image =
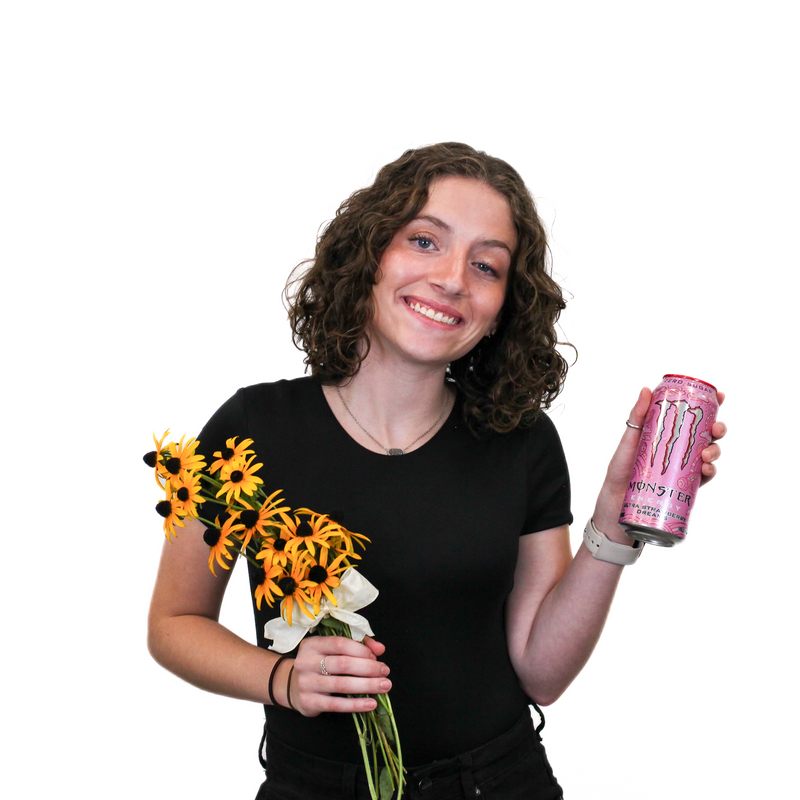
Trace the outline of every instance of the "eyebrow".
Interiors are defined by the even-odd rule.
[[[452,233],[452,227],[440,219],[432,215],[421,215],[412,220],[412,223],[418,221],[427,221],[447,232]],[[480,244],[484,246],[500,248],[505,250],[511,255],[513,255],[509,246],[501,240],[493,239],[481,240]]]

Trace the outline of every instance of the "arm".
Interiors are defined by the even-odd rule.
[[[148,624],[148,647],[156,661],[185,680],[208,691],[261,703],[268,703],[267,684],[270,673],[278,658],[277,654],[244,641],[218,622],[220,609],[230,572],[221,570],[215,578],[208,569],[208,549],[202,539],[203,525],[191,519],[173,542],[165,543],[150,609]],[[297,711],[309,717],[324,711],[365,711],[375,708],[375,701],[368,698],[333,697],[332,693],[373,694],[388,691],[381,683],[389,669],[376,659],[385,650],[379,642],[367,641],[362,644],[340,637],[308,637],[301,643],[294,666],[291,698]],[[286,660],[275,677],[274,692],[279,704],[288,706],[287,685],[291,666]],[[322,657],[326,657],[330,675],[322,677],[318,668]]]
[[[555,701],[578,674],[591,654],[603,628],[623,567],[599,561],[581,544],[574,558],[570,557],[568,527],[562,527],[521,537],[513,589],[506,606],[507,637],[511,661],[525,691],[537,704],[546,705]],[[596,526],[611,539],[628,545],[632,542],[618,522],[626,485],[638,446],[639,431],[627,428],[611,462],[593,514]],[[715,475],[714,461],[719,455],[719,446],[712,444],[703,451],[703,474],[706,481]],[[644,389],[628,418],[637,425],[642,423],[650,401],[650,392]],[[725,434],[725,425],[717,422],[712,432],[717,439]]]
[[[511,659],[525,693],[540,705],[547,705],[555,701],[585,665],[600,635],[623,568],[594,559],[584,546],[571,558],[567,525],[559,528],[521,537],[513,590],[507,604],[507,634]]]

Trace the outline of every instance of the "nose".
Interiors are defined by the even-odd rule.
[[[458,296],[466,293],[466,277],[468,265],[466,254],[453,252],[445,254],[438,258],[430,276],[430,283],[446,294]]]

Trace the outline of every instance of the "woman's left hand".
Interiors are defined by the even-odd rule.
[[[719,457],[721,453],[720,446],[715,442],[724,437],[727,431],[727,427],[723,422],[715,421],[711,429],[712,439],[712,443],[702,451],[701,456],[703,461],[702,470],[701,485],[705,484],[713,478],[716,474],[716,467],[714,463]],[[726,395],[722,392],[717,392],[718,400],[720,407],[724,401]]]
[[[641,430],[626,426],[619,444],[609,464],[605,480],[598,499],[594,515],[595,525],[610,536],[614,529],[622,530],[618,523],[619,514],[638,448]],[[716,467],[714,463],[719,457],[721,452],[716,440],[721,439],[726,434],[726,425],[716,420],[711,429],[712,443],[702,450],[701,484],[705,484],[716,475]],[[652,392],[644,387],[628,417],[628,421],[633,425],[642,426],[651,402]],[[719,403],[724,402],[724,393],[718,392]]]

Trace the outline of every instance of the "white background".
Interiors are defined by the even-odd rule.
[[[145,616],[163,537],[153,509],[157,490],[141,459],[152,431],[194,432],[239,385],[302,374],[302,359],[291,345],[280,294],[291,267],[312,255],[316,233],[344,198],[407,148],[444,140],[465,141],[511,162],[527,180],[551,233],[554,273],[571,299],[560,326],[581,354],[552,412],[566,447],[574,484],[575,545],[636,392],[669,371],[713,381],[729,395],[721,417],[730,425],[719,477],[700,495],[687,542],[670,551],[651,548],[625,576],[601,642],[587,668],[549,712],[545,742],[568,799],[798,797],[796,720],[798,712],[795,382],[798,154],[796,29],[780,2],[532,2],[367,3],[41,2],[4,3],[0,16],[0,224],[2,231],[3,484],[5,493],[0,793],[5,797],[248,798],[257,790],[261,708],[201,692],[158,668],[145,651]],[[252,638],[248,593],[239,569],[223,611],[223,622]]]

